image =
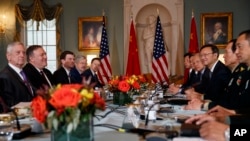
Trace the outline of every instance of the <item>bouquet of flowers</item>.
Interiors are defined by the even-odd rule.
[[[146,78],[142,75],[133,75],[131,76],[115,76],[110,80],[108,84],[109,90],[109,91],[114,92],[120,91],[126,93],[130,95],[137,93],[139,93],[139,91],[146,88],[148,84]]]
[[[92,88],[85,87],[79,84],[66,84],[62,85],[58,84],[55,88],[51,89],[41,89],[37,91],[37,96],[32,100],[31,107],[32,113],[35,118],[41,123],[46,123],[45,125],[50,129],[56,130],[61,127],[66,127],[68,133],[70,133],[77,128],[78,124],[83,120],[87,120],[89,114],[94,114],[96,109],[105,110],[105,102],[98,94],[94,92]]]

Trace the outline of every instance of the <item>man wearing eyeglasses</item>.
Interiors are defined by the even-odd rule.
[[[193,99],[197,98],[199,99],[215,101],[220,100],[224,89],[227,85],[229,81],[230,77],[230,71],[222,62],[218,60],[219,52],[219,50],[216,45],[211,44],[207,44],[207,45],[202,46],[200,50],[200,55],[202,62],[206,67],[207,70],[205,76],[206,74],[207,79],[203,79],[202,83],[207,86],[206,87],[203,95],[196,92],[192,89],[186,90],[185,93],[186,93],[188,98]],[[208,106],[207,105],[203,105],[202,110],[204,106]]]
[[[242,138],[242,136],[230,136],[230,132],[235,133],[237,128],[235,128],[236,126],[239,128],[243,129],[247,129],[250,120],[249,113],[249,107],[244,107],[237,109],[227,109],[220,106],[216,106],[205,113],[207,114],[192,117],[185,122],[188,123],[194,123],[201,126],[200,131],[199,129],[200,135],[201,137],[207,140],[218,140],[219,138],[222,140],[236,140],[237,137],[240,140],[239,138]],[[244,71],[240,81],[238,81],[238,84],[243,87],[241,87],[239,93],[237,93],[239,97],[241,97],[243,103],[249,102],[249,97],[250,89],[249,85],[250,77],[250,72],[249,68],[250,64],[250,30],[246,30],[242,32],[241,32],[238,37],[237,39],[236,46],[237,47],[235,52],[240,62],[240,63],[244,63],[247,65],[248,69]],[[214,120],[223,119],[220,117],[224,117],[224,119],[222,120],[216,121]],[[247,133],[244,137],[248,136],[248,134]]]
[[[236,50],[236,39],[232,39],[234,40],[229,41],[225,49],[223,59],[224,57],[225,64],[231,71],[230,81],[229,82],[224,90],[223,97],[222,99],[218,100],[218,102],[210,101],[206,101],[210,104],[206,104],[208,105],[208,109],[204,109],[206,108],[205,106],[203,110],[207,110],[217,105],[223,106],[223,107],[231,109],[249,107],[250,103],[244,100],[246,99],[250,99],[245,97],[240,94],[242,90],[241,90],[243,86],[245,89],[245,85],[241,86],[242,83],[243,85],[242,77],[247,77],[244,74],[247,67],[244,63],[240,63],[238,57],[237,59]],[[198,109],[200,110],[202,104],[205,104],[205,101],[197,100],[193,100],[184,108],[189,109]]]

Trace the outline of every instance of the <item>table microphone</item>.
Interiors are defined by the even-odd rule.
[[[17,130],[21,130],[21,128],[20,124],[19,119],[15,110],[15,107],[12,111],[15,117]]]
[[[145,126],[147,126],[149,121],[149,115],[152,108],[157,104],[159,104],[159,102],[157,102],[153,104],[149,107],[145,121]],[[146,113],[145,112],[145,114],[146,114]]]
[[[155,96],[158,96],[160,94],[156,93],[161,89],[158,87],[156,87],[155,92],[147,99],[151,100],[153,100],[151,99]]]

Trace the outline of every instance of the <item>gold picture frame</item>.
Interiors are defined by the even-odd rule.
[[[201,41],[202,45],[209,44],[214,44],[219,48],[225,48],[228,41],[230,41],[232,38],[232,14],[233,16],[232,12],[225,12],[223,13],[202,13],[201,16]]]
[[[97,16],[95,17],[82,17],[78,18],[78,37],[79,45],[78,49],[79,51],[88,50],[99,50],[100,48],[101,37],[102,31],[102,27],[103,17],[101,16]]]

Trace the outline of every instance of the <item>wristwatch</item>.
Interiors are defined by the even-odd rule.
[[[224,133],[225,139],[226,141],[230,141],[230,128],[227,128]]]

